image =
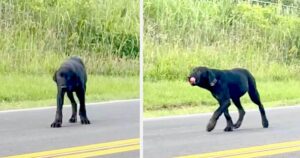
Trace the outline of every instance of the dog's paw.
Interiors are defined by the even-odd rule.
[[[75,117],[71,117],[69,120],[70,123],[74,123],[77,122],[77,118]]]
[[[207,126],[207,131],[209,132],[213,130],[216,124],[216,121],[210,120]]]
[[[54,121],[51,125],[52,128],[60,128],[62,124],[61,122]]]
[[[90,120],[89,122],[88,118],[81,118],[81,124],[90,124]]]
[[[262,124],[264,128],[268,128],[269,126],[268,120],[264,120],[263,122],[262,120]]]
[[[237,121],[239,122],[235,122],[237,123],[233,125],[235,129],[239,128],[241,126],[241,122]]]
[[[226,132],[228,132],[233,131],[233,127],[232,126],[228,126],[223,130]]]

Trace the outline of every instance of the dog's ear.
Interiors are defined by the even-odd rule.
[[[57,81],[56,77],[57,71],[55,71],[53,77],[53,79],[56,83]]]
[[[211,87],[212,86],[216,86],[214,85],[218,82],[217,81],[215,74],[210,70],[207,70],[208,81]]]

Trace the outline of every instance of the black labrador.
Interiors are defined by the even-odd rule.
[[[205,67],[195,67],[188,78],[188,80],[192,86],[198,86],[207,90],[210,91],[214,98],[218,101],[219,105],[217,109],[213,114],[207,126],[207,131],[212,131],[214,128],[218,119],[223,112],[227,122],[227,125],[224,131],[231,131],[235,128],[239,128],[241,126],[245,113],[240,101],[240,97],[244,95],[247,92],[254,103],[258,105],[260,112],[262,120],[262,124],[264,128],[268,128],[268,121],[265,112],[264,108],[260,100],[260,97],[256,87],[256,83],[254,78],[248,70],[240,68],[236,68],[231,70],[224,70],[212,69]],[[239,117],[236,123],[234,125],[228,111],[228,107],[230,106],[230,98],[238,109],[239,113]]]
[[[56,82],[57,86],[57,109],[55,119],[51,126],[52,127],[54,128],[61,127],[62,121],[62,109],[64,101],[64,94],[67,93],[68,98],[69,98],[72,105],[72,115],[70,119],[69,120],[70,123],[75,123],[77,120],[77,105],[74,98],[73,93],[74,92],[75,92],[79,100],[80,106],[79,110],[79,114],[81,121],[82,124],[90,124],[90,122],[87,117],[85,103],[85,97],[87,77],[85,67],[82,60],[78,57],[71,57],[70,59],[66,60],[54,74],[53,79]]]

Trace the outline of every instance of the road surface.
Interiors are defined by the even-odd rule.
[[[144,122],[144,158],[149,158],[158,157],[162,158],[175,157],[216,157],[220,158],[225,156],[230,157],[238,157],[242,158],[253,157],[259,157],[263,156],[272,158],[291,157],[300,157],[300,106],[294,106],[292,107],[267,109],[266,111],[270,126],[269,128],[262,128],[260,116],[258,110],[246,110],[246,114],[242,126],[238,129],[231,132],[225,132],[222,130],[226,127],[226,122],[224,116],[221,116],[215,128],[212,132],[206,132],[206,126],[212,114],[205,114],[170,117],[151,119],[146,119]],[[236,121],[238,114],[235,112],[231,112],[234,122]]]
[[[98,103],[87,105],[87,113],[91,123],[90,125],[81,125],[79,117],[77,123],[72,124],[67,121],[71,115],[71,110],[70,106],[65,106],[63,110],[63,124],[61,128],[50,128],[50,125],[54,119],[56,109],[54,107],[29,110],[5,111],[0,112],[0,157],[11,156],[26,154],[25,157],[29,157],[34,155],[39,156],[51,156],[51,154],[56,154],[57,158],[61,153],[65,157],[69,156],[73,157],[76,156],[83,157],[87,155],[96,157],[100,155],[104,155],[101,157],[113,158],[118,157],[139,158],[139,100],[128,100],[126,101],[118,101]]]

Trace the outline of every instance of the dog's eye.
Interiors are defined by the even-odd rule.
[[[60,77],[64,77],[64,74],[62,73],[60,73]]]

